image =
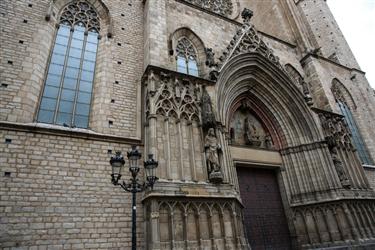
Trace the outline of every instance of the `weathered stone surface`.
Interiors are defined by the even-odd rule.
[[[157,175],[160,179],[152,190],[138,196],[137,205],[138,248],[161,249],[249,249],[249,244],[245,236],[236,166],[249,167],[259,166],[275,170],[294,248],[356,247],[374,242],[375,232],[374,198],[375,172],[372,166],[363,168],[351,141],[350,132],[336,121],[329,126],[310,107],[339,114],[338,100],[347,104],[359,129],[373,165],[375,158],[375,95],[350,50],[324,0],[309,1],[187,0],[147,0],[143,1],[103,0],[87,0],[100,15],[100,33],[88,130],[35,123],[56,33],[56,25],[68,0],[13,1],[3,0],[0,4],[0,189],[0,249],[131,249],[130,195],[110,184],[109,155],[117,150],[126,151],[133,144],[140,144],[143,154],[153,153],[159,164]],[[194,48],[194,58],[197,62],[198,77],[177,73],[176,46],[181,39],[187,39]],[[204,139],[211,127],[214,131],[217,156],[215,170],[209,169]],[[248,102],[245,118],[241,116],[236,145],[231,137],[231,125],[244,102]],[[210,108],[204,107],[204,96],[210,99]],[[254,122],[245,127],[244,122],[250,116]],[[254,132],[254,128],[262,131],[262,137]],[[213,175],[221,181],[212,181]]]

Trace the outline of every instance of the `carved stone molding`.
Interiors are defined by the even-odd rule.
[[[240,29],[238,29],[236,33],[225,50],[219,58],[218,69],[219,73],[226,63],[233,57],[240,54],[252,52],[253,53],[258,53],[265,57],[278,67],[284,71],[285,71],[283,67],[280,63],[278,57],[274,55],[274,53],[272,49],[268,47],[258,34],[258,33],[253,24],[249,23],[253,12],[247,9],[243,9],[242,15],[244,22]]]
[[[215,13],[226,17],[231,16],[233,12],[233,5],[232,0],[181,0],[197,6],[199,7]]]
[[[156,197],[146,201],[145,205],[147,213],[146,218],[146,226],[152,240],[148,241],[150,249],[178,249],[182,248],[195,249],[199,246],[203,249],[210,249],[214,247],[218,247],[224,249],[250,249],[244,235],[244,231],[242,223],[242,217],[241,206],[237,201],[230,199],[198,199],[160,198]],[[151,216],[155,214],[159,216]]]
[[[146,116],[153,115],[160,115],[177,119],[184,119],[190,121],[196,121],[200,122],[200,105],[201,87],[195,82],[174,74],[166,72],[159,72],[156,74],[151,69],[147,77],[148,81],[147,82],[148,86],[146,99]],[[151,96],[153,100],[149,100]]]
[[[346,240],[346,242],[350,241],[354,246],[365,239],[373,239],[375,236],[375,200],[349,200],[347,201],[339,201],[296,207],[292,208],[293,220],[296,230],[297,238],[301,246],[309,248],[310,247],[321,247],[330,244],[335,244],[339,245]]]
[[[216,128],[215,118],[209,95],[203,90],[207,84],[213,84],[207,80],[151,66],[146,71],[142,81],[143,85],[145,117],[145,130],[146,150],[157,156],[161,163],[159,178],[167,180],[178,180],[189,181],[212,182],[221,183],[225,176],[224,175],[218,176],[223,166],[222,156],[213,153],[210,162],[208,156],[204,141],[206,132],[211,128]],[[217,129],[215,132],[217,143],[222,145]],[[202,129],[202,120],[207,128]],[[212,173],[218,174],[210,178]],[[213,158],[217,159],[213,164]],[[214,147],[212,143],[210,148]]]
[[[87,2],[83,1],[76,1],[78,2],[73,2],[64,8],[64,9],[60,17],[60,23],[63,24],[73,27],[77,24],[83,24],[86,28],[88,30],[94,30],[98,32],[100,31],[100,29],[99,16],[94,8],[90,6]]]
[[[286,64],[285,67],[285,69],[289,76],[293,81],[296,85],[296,86],[300,88],[301,92],[304,94],[304,98],[306,102],[309,106],[313,106],[313,102],[308,85],[306,81],[304,79],[299,73],[292,65],[288,64]]]
[[[348,188],[361,188],[368,189],[369,185],[367,180],[363,172],[358,155],[354,146],[353,146],[351,133],[345,121],[344,116],[334,113],[314,108],[313,110],[318,113],[325,138],[326,139],[331,156],[333,162],[338,176],[343,187]]]

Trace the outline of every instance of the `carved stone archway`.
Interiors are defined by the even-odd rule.
[[[215,88],[212,92],[216,101],[217,118],[222,124],[224,131],[228,129],[230,115],[241,96],[246,96],[257,108],[273,132],[273,139],[277,141],[282,163],[279,173],[279,185],[285,186],[284,206],[289,221],[290,231],[297,236],[295,244],[301,247],[322,246],[327,243],[340,245],[345,240],[361,237],[355,231],[372,223],[368,221],[356,220],[355,214],[361,210],[361,205],[349,201],[355,198],[355,194],[351,187],[363,190],[363,195],[367,197],[373,197],[374,193],[370,190],[361,170],[357,173],[353,171],[359,167],[349,147],[342,146],[340,133],[345,133],[345,128],[340,125],[340,115],[309,108],[302,94],[292,80],[281,67],[257,52],[238,53],[227,60],[221,69]],[[331,151],[330,140],[337,140],[340,148],[334,155]],[[326,127],[327,122],[332,122],[331,127],[334,130],[331,135]],[[351,186],[346,185],[347,179],[343,180],[342,175],[347,175]],[[336,236],[334,228],[343,233]],[[330,121],[326,121],[327,117],[337,117]],[[368,201],[368,207],[373,206],[373,201]],[[327,239],[326,234],[333,236]],[[346,157],[344,150],[350,157]]]

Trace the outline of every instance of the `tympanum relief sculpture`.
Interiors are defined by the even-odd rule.
[[[244,145],[254,147],[269,149],[273,149],[273,143],[271,137],[269,133],[265,128],[262,123],[251,110],[250,107],[242,106],[234,113],[230,122],[230,137],[232,145]]]

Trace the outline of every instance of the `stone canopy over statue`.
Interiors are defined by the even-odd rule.
[[[205,152],[209,177],[209,180],[214,183],[221,183],[223,180],[223,176],[221,171],[221,167],[219,159],[219,153],[221,153],[221,147],[217,139],[213,128],[210,128],[205,138]]]

